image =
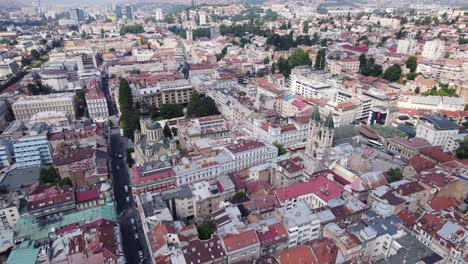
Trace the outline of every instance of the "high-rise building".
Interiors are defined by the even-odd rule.
[[[199,24],[201,25],[205,25],[207,22],[207,16],[205,12],[200,12],[199,15]]]
[[[436,39],[431,41],[426,41],[423,48],[422,56],[427,59],[435,60],[440,58],[443,54],[445,49],[445,42],[441,40]]]
[[[133,19],[133,7],[131,5],[127,5],[125,6],[125,10],[126,18],[129,19]]]
[[[163,13],[161,8],[157,8],[155,11],[155,18],[157,21],[161,21],[165,18],[163,18]]]
[[[415,39],[401,39],[403,40],[398,40],[397,53],[407,54],[414,55],[415,53],[416,46],[417,42]]]
[[[122,10],[121,6],[117,5],[115,8],[115,14],[117,18],[122,18]]]
[[[85,10],[77,8],[74,8],[70,10],[70,15],[71,19],[75,21],[76,22],[80,23],[81,22],[85,22],[86,18]]]

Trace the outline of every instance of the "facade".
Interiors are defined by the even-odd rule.
[[[288,232],[288,248],[296,247],[312,240],[320,238],[320,221],[317,215],[312,212],[304,202],[300,202],[293,208],[288,210],[284,208],[280,208],[276,209],[276,215],[282,222],[282,223]]]
[[[444,117],[436,116],[425,116],[420,118],[416,126],[416,136],[424,139],[428,141],[431,145],[436,146],[444,146],[448,140],[448,138],[459,133],[459,127],[454,123],[448,119]]]
[[[46,70],[42,70],[40,73],[41,79],[42,81],[45,85],[49,85],[54,91],[66,91],[68,88],[68,74],[66,70],[58,69],[48,69]]]
[[[397,53],[407,54],[414,55],[416,50],[417,44],[417,40],[413,39],[400,39],[399,41],[398,39]]]
[[[307,76],[302,75],[299,73],[292,73],[290,77],[291,89],[293,93],[298,94],[306,98],[330,98],[331,94],[336,90],[329,85],[320,81],[315,80]]]
[[[463,98],[451,97],[429,96],[426,97],[422,96],[410,96],[405,98],[405,97],[398,101],[397,105],[399,108],[412,109],[424,109],[438,111],[444,110],[449,111],[463,111],[465,103]]]
[[[96,81],[92,81],[88,84],[88,88],[86,92],[85,98],[89,117],[95,121],[100,122],[104,121],[108,119],[109,115],[107,100],[105,96],[100,87],[99,83]]]
[[[436,39],[437,40],[427,41],[425,42],[422,53],[422,56],[427,59],[434,60],[439,59],[443,54],[445,50],[445,41],[440,40]]]
[[[449,136],[444,146],[443,147],[443,152],[446,152],[455,153],[455,151],[459,148],[461,140],[462,142],[468,134],[464,133],[466,134],[456,134]]]
[[[292,147],[300,145],[304,146],[303,145],[308,133],[309,127],[308,116],[300,116],[293,118],[288,118],[288,124],[278,124],[272,121],[268,122],[260,123],[264,120],[254,120],[254,135],[258,136],[258,137],[263,139],[272,144],[280,144],[286,147]]]
[[[39,95],[35,96],[24,96],[19,98],[16,102],[12,104],[12,108],[14,115],[17,120],[28,120],[36,114],[46,112],[54,112],[69,113],[74,118],[76,114],[75,105],[75,96],[71,93],[64,93],[60,94]]]
[[[36,123],[30,127],[28,127],[21,121],[16,120],[2,133],[2,138],[7,142],[7,146],[11,146],[13,150],[13,154],[17,167],[21,168],[26,167],[35,167],[52,163],[52,159],[51,148],[48,139],[48,128],[46,124],[42,122]]]
[[[189,102],[193,93],[194,89],[190,83],[187,80],[183,79],[181,80],[168,81],[162,82],[158,82],[157,87],[152,87],[144,88],[140,89],[140,95],[143,102],[148,106],[153,106],[159,108],[163,105],[168,104],[184,104]]]

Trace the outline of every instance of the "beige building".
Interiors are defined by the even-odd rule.
[[[184,104],[189,102],[193,93],[194,89],[190,83],[184,79],[179,80],[159,82],[155,87],[144,88],[140,89],[140,93],[142,101],[148,106],[153,106],[158,108],[166,104]]]
[[[16,102],[12,104],[12,108],[14,115],[17,120],[27,120],[39,113],[50,112],[55,112],[70,113],[74,119],[75,115],[75,98],[74,94],[70,93],[63,93],[59,94],[40,95],[34,96],[24,96],[19,98]]]

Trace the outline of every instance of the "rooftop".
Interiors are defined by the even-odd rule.
[[[280,201],[284,201],[308,194],[313,193],[326,202],[332,199],[336,198],[340,196],[344,190],[344,188],[336,182],[329,179],[323,176],[319,176],[319,177],[311,179],[310,181],[279,188],[274,191]]]

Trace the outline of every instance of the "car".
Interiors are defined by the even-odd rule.
[[[138,233],[137,233],[134,235],[135,239],[138,239],[139,237]]]
[[[143,259],[143,253],[140,249],[140,251],[138,251],[138,255],[140,259]]]
[[[118,171],[120,169],[121,168],[117,165],[116,167]]]
[[[395,155],[394,157],[398,159],[401,159],[402,158],[401,155]]]
[[[125,192],[128,193],[128,185],[125,185],[124,188]]]
[[[128,195],[126,198],[127,203],[128,202],[130,202],[130,197]]]
[[[122,154],[119,154],[118,157],[121,158],[122,158]]]
[[[135,223],[135,221],[132,217],[131,220],[132,225],[136,224]]]

